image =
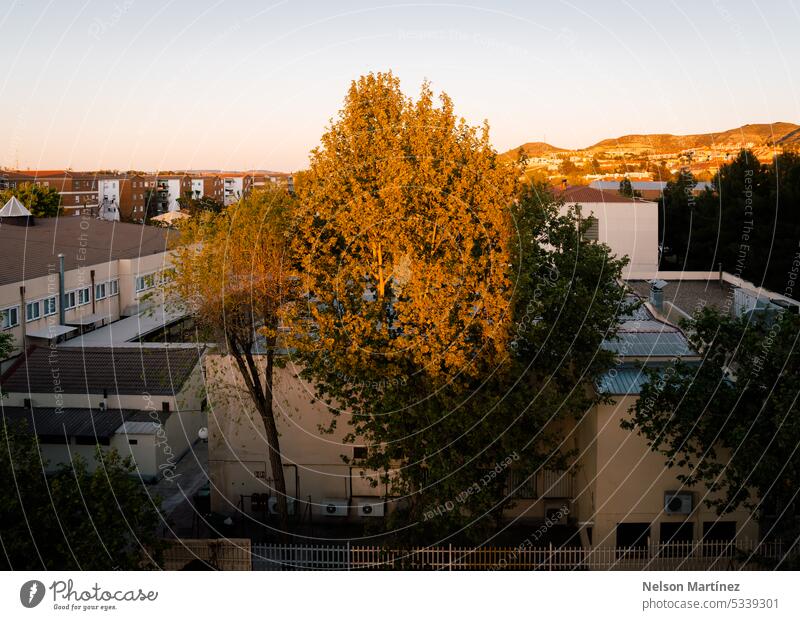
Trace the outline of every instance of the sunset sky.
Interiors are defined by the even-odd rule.
[[[635,2],[505,2],[437,3],[172,1],[126,0],[75,2],[17,0],[0,6],[0,56],[4,70],[0,82],[0,165],[11,167],[96,169],[259,168],[288,171],[302,168],[330,118],[337,112],[350,81],[365,72],[392,69],[412,95],[425,77],[453,98],[458,112],[474,124],[488,119],[496,148],[503,151],[524,142],[543,140],[560,147],[579,147],[626,133],[692,133],[726,129],[753,122],[800,121],[800,3],[791,1]]]

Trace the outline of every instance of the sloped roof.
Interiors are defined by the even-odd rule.
[[[620,315],[620,323],[616,338],[604,340],[602,347],[622,357],[680,357],[697,355],[690,347],[688,341],[682,331],[673,325],[656,319],[643,304],[628,313]],[[628,303],[636,299],[630,296]]]
[[[69,270],[103,263],[116,259],[135,258],[167,251],[170,235],[175,233],[162,227],[107,221],[91,218],[66,216],[49,218],[38,218],[34,227],[12,226],[0,226],[0,286],[47,275],[57,268],[59,252],[65,254],[65,269]]]
[[[110,394],[143,394],[172,395],[179,392],[202,356],[203,348],[109,348],[59,349],[53,353],[49,348],[37,347],[28,351],[18,363],[11,366],[0,381],[0,386],[8,392],[28,394],[37,393],[55,393],[54,377],[58,378],[58,388],[65,394],[101,394],[105,389]]]
[[[0,217],[28,217],[32,215],[30,211],[21,203],[16,196],[12,196],[0,210]]]
[[[568,203],[644,203],[648,201],[624,196],[615,191],[604,191],[587,186],[572,186],[565,189],[556,188],[555,193],[556,197],[562,199]]]
[[[626,395],[639,394],[643,385],[647,382],[648,377],[641,368],[629,367],[623,367],[609,372],[603,375],[597,382],[597,389],[601,394],[612,395]]]
[[[140,412],[133,410],[94,410],[87,408],[66,408],[60,409],[48,407],[35,407],[31,409],[20,407],[3,407],[2,415],[10,424],[21,423],[30,432],[35,432],[40,436],[59,436],[106,439],[114,435],[117,429],[128,419]]]

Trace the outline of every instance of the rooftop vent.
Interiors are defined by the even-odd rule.
[[[31,212],[13,195],[0,210],[0,223],[7,224],[25,226],[35,224],[35,220]]]

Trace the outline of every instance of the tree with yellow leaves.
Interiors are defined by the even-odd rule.
[[[596,401],[593,383],[613,362],[613,355],[600,347],[604,337],[613,337],[623,291],[617,282],[625,260],[612,258],[607,247],[585,239],[586,224],[574,208],[564,215],[549,189],[535,185],[519,187],[520,167],[501,162],[490,143],[487,127],[473,128],[454,114],[452,101],[444,94],[436,99],[426,83],[415,100],[405,96],[391,72],[366,75],[351,85],[342,109],[312,153],[311,165],[297,186],[300,204],[294,247],[307,302],[295,306],[292,340],[297,368],[332,409],[332,427],[342,420],[352,426],[348,439],[368,446],[366,455],[352,463],[367,471],[375,483],[385,483],[396,502],[387,524],[411,544],[435,544],[460,539],[486,540],[519,488],[529,484],[541,470],[567,468],[570,454],[563,441],[566,422]]]

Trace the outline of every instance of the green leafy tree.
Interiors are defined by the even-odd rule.
[[[190,193],[178,199],[181,210],[193,215],[207,211],[207,212],[218,213],[222,211],[224,207],[223,203],[210,196],[203,196],[199,198],[192,197]]]
[[[619,184],[619,193],[624,196],[631,197],[636,197],[640,196],[639,192],[635,191],[629,178],[625,177]]]
[[[797,345],[800,328],[800,318],[788,312],[767,313],[761,319],[754,315],[736,319],[707,308],[702,310],[686,325],[691,345],[703,358],[699,365],[678,362],[670,373],[652,374],[623,427],[637,432],[647,440],[653,450],[664,455],[667,466],[685,468],[677,477],[689,487],[705,486],[704,501],[723,515],[742,506],[754,510],[766,536],[798,535],[798,490],[800,486],[800,410],[800,356]]]
[[[12,196],[16,196],[29,211],[36,217],[54,217],[60,214],[61,208],[61,196],[55,188],[31,183],[24,183],[16,188],[10,188],[0,192],[0,203],[5,204]]]
[[[0,567],[4,570],[132,570],[158,567],[162,547],[157,531],[163,519],[159,509],[160,500],[151,496],[140,480],[134,476],[136,470],[130,459],[123,459],[116,451],[102,452],[98,446],[95,458],[97,467],[90,473],[84,460],[76,458],[72,465],[62,465],[54,473],[46,474],[47,463],[43,461],[35,435],[20,428],[8,426],[4,421],[0,430],[0,540],[3,552],[0,556]]]

